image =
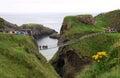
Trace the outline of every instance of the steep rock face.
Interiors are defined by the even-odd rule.
[[[64,46],[64,47],[59,48],[58,54],[59,52],[58,58],[53,62],[52,63],[52,64],[59,75],[63,78],[74,78],[77,72],[81,71],[81,70],[84,66],[85,65],[89,64],[90,62],[91,64],[91,59],[90,58],[86,56],[82,56],[78,54],[77,53],[75,50],[68,46]]]
[[[42,36],[49,35],[57,31],[54,30],[43,26],[44,25],[38,24],[24,24],[19,28],[24,29],[31,29],[32,31],[33,36],[37,39],[41,38]]]
[[[84,67],[86,65],[91,63],[91,58],[87,57],[88,56],[83,56],[77,53],[81,53],[77,51],[72,48],[70,48],[72,47],[68,45],[66,46],[60,47],[58,51],[58,56],[52,63],[53,66],[59,75],[63,78],[75,78],[75,77],[77,73],[77,72],[81,71]],[[71,42],[71,38],[67,37],[69,36],[64,35],[66,31],[70,30],[72,27],[73,26],[72,23],[68,22],[69,23],[64,24],[64,22],[61,28],[59,42],[58,40],[58,45],[61,45],[69,42],[70,40]],[[78,35],[80,36],[84,35],[82,34],[83,35]]]
[[[96,23],[95,18],[91,15],[79,15],[79,17],[78,15],[76,19],[80,22],[85,24],[96,25]]]

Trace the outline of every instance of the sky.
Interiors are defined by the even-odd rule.
[[[120,9],[120,0],[0,0],[0,13],[34,13],[49,12],[81,12],[85,13],[86,11],[86,13],[97,12],[105,12],[113,10]]]

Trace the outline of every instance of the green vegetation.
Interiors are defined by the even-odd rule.
[[[52,67],[46,60],[37,50],[34,43],[33,44],[32,38],[28,36],[18,35],[2,34],[0,34],[0,78],[49,78],[47,77],[52,78],[58,78],[58,76]]]
[[[85,69],[84,69],[77,74],[76,78],[120,78],[120,52],[120,33],[104,33],[99,35],[98,35],[81,40],[75,43],[70,45],[71,47],[72,48],[76,50],[80,55],[92,57],[94,55],[98,52],[103,51],[107,52],[108,56],[106,59],[98,63],[93,60],[93,63],[91,65],[85,66]],[[88,24],[81,23],[75,18],[78,16],[69,16],[65,17],[63,24],[63,26],[65,26],[69,23],[71,23],[72,27],[72,28],[66,31],[61,35],[64,35],[68,37],[73,40],[77,40],[76,39],[75,35],[78,34],[83,35],[93,33],[100,32],[104,32],[105,28],[110,26],[112,27],[116,27],[116,29],[119,25],[116,24],[118,24],[118,20],[120,17],[120,16],[117,15],[120,14],[120,10],[116,10],[108,13],[97,16],[95,18],[97,22],[97,24],[95,25],[86,25]],[[115,26],[117,25],[117,27]],[[54,58],[55,60],[55,57]]]
[[[25,26],[32,27],[32,26],[39,27],[44,26],[41,24],[37,24],[31,23],[29,24],[24,24]]]
[[[1,17],[0,20],[0,28],[4,28],[4,21]]]
[[[92,57],[92,55],[96,54],[99,51],[106,51],[108,55],[108,58],[104,59],[104,61],[99,62],[101,63],[93,62],[93,64],[88,67],[85,68],[85,70],[83,70],[83,72],[79,74],[80,75],[76,78],[94,78],[92,77],[97,78],[119,78],[120,76],[118,73],[120,73],[119,69],[120,67],[119,63],[120,64],[119,58],[120,56],[119,51],[120,53],[120,34],[116,33],[117,34],[113,33],[115,34],[109,33],[111,34],[105,34],[109,37],[104,38],[104,36],[102,40],[100,37],[98,37],[98,39],[90,38],[91,39],[86,39],[87,42],[82,42],[85,43],[86,46],[83,45],[83,48],[81,48],[81,54],[86,55]],[[108,39],[107,40],[107,43],[106,40],[104,42],[104,39]],[[92,41],[93,39],[95,40],[93,41]],[[90,40],[90,42],[87,41]],[[99,40],[100,38],[101,40]],[[97,35],[96,37],[97,38]],[[97,41],[98,40],[100,41]]]
[[[106,21],[108,24],[108,26],[116,29],[120,32],[120,18],[119,20],[120,14],[120,10],[116,10],[106,13],[103,14],[98,16],[99,18],[103,18],[105,22]]]

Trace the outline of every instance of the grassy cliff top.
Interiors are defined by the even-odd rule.
[[[47,77],[52,78],[58,78],[58,76],[52,67],[46,60],[37,50],[34,43],[33,42],[32,38],[28,36],[18,35],[2,34],[0,34],[0,46],[1,44],[0,49],[0,78],[49,78]]]
[[[91,25],[82,23],[77,20],[77,17],[79,16],[66,16],[64,20],[63,25],[67,25],[69,22],[71,24],[71,28],[63,34],[67,36],[68,36],[72,38],[74,38],[72,37],[76,34],[87,34],[97,32],[103,32],[106,27],[107,27],[107,23],[102,19],[104,18],[98,17],[100,18],[96,18],[96,20],[97,24],[95,25]]]

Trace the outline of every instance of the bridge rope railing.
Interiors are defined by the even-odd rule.
[[[67,42],[67,43],[56,45],[58,46],[49,47],[45,49],[44,48],[39,50],[47,50],[57,48],[57,47],[61,47],[72,44],[81,40],[94,36],[105,33],[106,32],[97,32],[99,33],[94,33],[85,35],[77,39],[70,41]]]

